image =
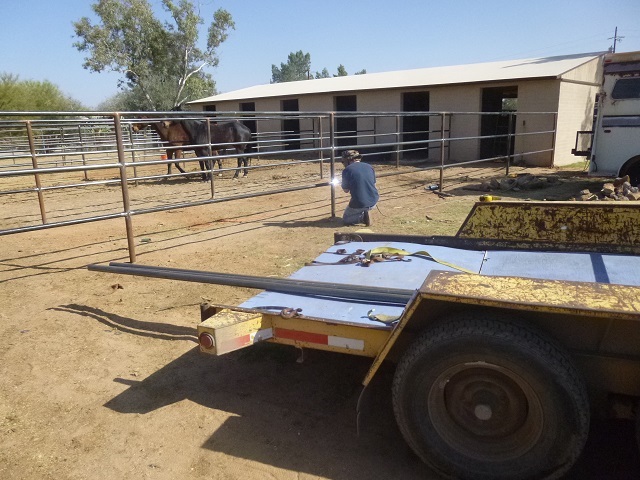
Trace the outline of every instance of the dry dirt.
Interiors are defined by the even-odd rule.
[[[93,272],[86,270],[87,264],[128,260],[124,220],[117,219],[27,233],[3,236],[0,269],[0,479],[266,479],[418,479],[435,478],[408,449],[394,423],[390,396],[391,366],[383,370],[373,385],[373,402],[363,419],[362,430],[357,436],[355,411],[361,382],[371,360],[308,350],[303,363],[296,363],[296,349],[265,343],[221,357],[202,356],[196,346],[195,330],[201,301],[235,305],[256,293],[252,290]],[[290,274],[331,244],[333,231],[356,231],[330,216],[327,187],[136,216],[133,221],[138,264],[282,277]],[[423,188],[437,179],[437,172],[423,172],[379,178],[381,200],[371,230],[377,232],[453,234],[480,193],[462,188],[501,173],[498,167],[447,171],[446,191],[454,196],[441,198]],[[640,466],[628,422],[594,424],[594,434],[570,478],[634,478]],[[100,214],[110,204],[118,205],[118,189],[106,187],[53,191],[47,199],[61,208],[49,214],[61,220],[79,210]],[[534,192],[511,192],[503,197],[566,199],[599,180],[586,179],[580,172],[531,171],[540,174],[554,173],[564,179],[559,185]],[[134,199],[188,195],[207,188],[196,180],[152,182],[131,188]],[[0,197],[6,223],[38,215],[37,204],[6,196]],[[222,186],[265,182],[258,173],[234,182],[227,178],[219,181]],[[338,193],[338,214],[348,198]]]

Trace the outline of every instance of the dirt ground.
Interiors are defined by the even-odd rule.
[[[216,358],[198,353],[195,335],[201,301],[235,306],[257,292],[247,289],[89,272],[87,264],[129,260],[123,219],[116,219],[1,237],[0,270],[0,477],[4,479],[333,479],[424,479],[437,478],[409,450],[395,425],[389,396],[393,367],[384,368],[372,386],[373,400],[363,417],[360,435],[356,431],[356,404],[370,360],[309,350],[300,364],[294,348],[264,344]],[[332,244],[334,231],[355,231],[363,227],[345,227],[330,215],[327,187],[136,216],[133,221],[138,264],[279,277],[287,276]],[[400,233],[453,234],[481,192],[465,189],[484,178],[500,177],[500,167],[448,170],[445,191],[453,196],[442,198],[424,188],[437,179],[437,172],[421,172],[379,178],[381,198],[371,231]],[[636,478],[640,467],[630,422],[596,422],[584,455],[568,478]],[[63,219],[77,210],[99,214],[110,204],[119,202],[117,188],[105,186],[96,190],[80,189],[52,192],[49,198],[61,206],[51,217]],[[566,200],[584,188],[599,188],[598,179],[587,179],[581,172],[535,169],[526,172],[562,178],[558,184],[539,191],[502,193],[503,197]],[[150,182],[131,189],[134,199],[188,195],[203,185],[198,180]],[[6,195],[0,198],[6,223],[38,215],[37,205]],[[222,187],[266,181],[253,174],[242,180],[221,179]],[[346,205],[347,195],[338,193],[338,215]]]

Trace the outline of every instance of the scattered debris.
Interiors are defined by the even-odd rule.
[[[631,185],[629,176],[627,174],[626,176],[617,178],[612,182],[604,183],[601,190],[595,193],[587,189],[580,191],[578,196],[573,198],[572,200],[586,201],[636,201],[640,200],[640,189]]]
[[[464,187],[465,189],[481,191],[487,192],[499,190],[504,191],[510,191],[530,190],[541,189],[562,182],[558,177],[553,176],[541,177],[526,173],[520,174],[514,177],[508,176],[497,179],[495,178],[484,181],[480,184],[472,185]]]
[[[454,195],[449,193],[438,191],[433,192],[441,198],[453,197]]]

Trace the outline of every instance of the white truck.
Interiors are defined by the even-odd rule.
[[[581,131],[577,132],[575,148],[571,150],[574,155],[590,157],[589,170],[592,175],[621,177],[629,174],[632,186],[637,186],[640,181],[640,51],[632,52],[606,54],[603,58],[603,77],[602,86],[596,101],[593,129],[589,131]]]

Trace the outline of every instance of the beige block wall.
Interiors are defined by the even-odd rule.
[[[449,128],[449,138],[453,139],[449,142],[449,152],[444,152],[452,162],[471,161],[477,159],[479,154],[479,139],[464,139],[468,137],[477,137],[480,133],[480,115],[472,115],[454,114],[444,128]],[[443,86],[430,89],[430,106],[432,111],[439,112],[479,112],[481,108],[481,87],[477,85],[461,85],[457,86]],[[431,126],[432,131],[440,128],[440,121],[434,119]],[[435,154],[440,156],[439,149],[431,152],[431,160]],[[440,133],[433,132],[431,138],[440,138]]]
[[[516,135],[514,149],[514,161],[521,161],[530,166],[545,166],[549,167],[553,165],[553,153],[554,137],[552,133],[534,133],[554,130],[556,122],[556,115],[559,92],[559,81],[555,79],[547,79],[522,82],[518,85],[518,113],[516,119]],[[540,152],[536,153],[523,155],[528,152]]]
[[[584,157],[578,157],[571,154],[571,149],[575,147],[577,130],[591,130],[594,110],[595,98],[600,87],[563,82],[560,85],[560,97],[558,105],[558,117],[557,134],[554,165],[559,166],[584,161]]]

